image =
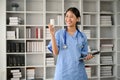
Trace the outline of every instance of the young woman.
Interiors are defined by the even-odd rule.
[[[80,20],[80,14],[78,9],[74,7],[72,7],[68,9],[65,14],[65,21],[67,26],[65,29],[57,30],[59,31],[55,32],[53,25],[48,25],[51,36],[51,40],[49,44],[48,45],[48,49],[55,55],[57,55],[57,60],[55,73],[54,80],[88,80],[87,77],[85,69],[84,61],[79,59],[83,57],[87,60],[91,59],[93,56],[89,54],[88,53],[88,47],[87,38],[85,34],[83,32],[79,31],[78,27],[77,26],[77,22],[81,21]]]

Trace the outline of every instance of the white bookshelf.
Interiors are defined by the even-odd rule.
[[[35,70],[35,79],[41,78],[41,80],[53,80],[55,68],[56,59],[54,61],[50,61],[55,64],[47,65],[47,58],[49,57],[53,57],[49,51],[45,48],[50,40],[50,36],[49,34],[47,25],[49,24],[51,18],[55,20],[55,29],[57,30],[62,28],[66,25],[64,21],[64,14],[66,10],[70,7],[76,7],[80,10],[81,18],[81,23],[82,24],[78,25],[81,31],[85,30],[90,33],[87,34],[88,38],[88,45],[90,46],[90,50],[102,50],[102,45],[106,45],[108,50],[104,50],[100,52],[102,53],[96,56],[92,59],[88,61],[85,61],[85,66],[86,66],[90,67],[91,71],[91,77],[89,77],[89,80],[120,80],[119,70],[120,68],[120,59],[119,61],[120,53],[120,22],[120,0],[6,0],[2,0],[0,7],[0,17],[2,17],[0,20],[0,34],[1,34],[0,38],[2,46],[0,46],[1,50],[0,51],[0,65],[0,69],[3,69],[6,75],[4,75],[4,79],[1,80],[9,80],[10,78],[8,74],[9,74],[11,69],[19,68],[21,70],[22,78],[20,79],[24,79],[27,80],[27,69],[30,68],[34,68]],[[21,50],[17,52],[13,50],[13,51],[8,52],[8,46],[6,46],[10,43],[21,43],[24,45],[24,49],[22,52]],[[9,65],[10,63],[8,60],[9,56],[18,56],[22,56],[23,60],[23,65],[18,65],[18,64],[17,61],[12,61],[15,63],[13,64],[17,63],[17,65]],[[18,37],[17,39],[15,34],[15,38],[7,38],[7,31],[16,31],[16,28],[20,29],[19,30],[19,39]],[[13,22],[12,24],[14,24],[14,21],[9,21],[9,17],[18,17],[21,19],[21,23],[19,25],[9,25],[10,22]],[[110,66],[111,70],[108,70],[113,74],[101,76],[103,72],[101,71],[102,67],[107,67]],[[101,63],[101,57],[106,57],[111,56],[112,58],[112,63]],[[12,11],[11,3],[18,3],[19,5],[17,11]],[[39,28],[40,28],[41,33],[38,35],[42,35],[38,38],[36,31],[38,30],[39,31],[38,27]],[[110,44],[114,45],[113,46],[108,48],[109,43]],[[101,16],[105,16],[102,18],[101,20]],[[1,61],[4,60],[4,62]]]
[[[98,20],[99,14],[99,1],[97,0],[82,0],[83,5],[82,6],[82,13],[81,17],[82,15],[83,17],[82,21],[83,31],[85,30],[89,30],[90,32],[90,37],[88,37],[88,44],[90,48],[90,52],[92,50],[99,50],[99,18]],[[100,56],[98,55],[96,56],[92,59],[88,61],[85,61],[86,66],[92,67],[91,68],[91,77],[87,77],[90,79],[88,80],[98,80],[100,79],[99,72],[100,74],[99,58]]]
[[[119,76],[120,72],[119,70],[120,68],[120,61],[119,63],[120,59],[119,61],[120,52],[120,48],[119,43],[120,45],[120,40],[119,31],[118,30],[120,30],[120,19],[119,21],[120,17],[120,4],[119,6],[120,0],[118,0],[117,2],[117,46],[116,44],[117,48],[117,79],[120,80],[120,74]]]

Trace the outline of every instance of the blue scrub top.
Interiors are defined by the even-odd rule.
[[[66,31],[65,29],[60,29],[62,30],[59,30],[55,33],[56,43],[58,47],[58,54],[56,66],[54,80],[88,80],[87,75],[85,69],[84,61],[82,60],[78,60],[81,59],[79,58],[83,56],[85,57],[88,53],[88,47],[87,38],[85,34],[81,32],[78,32],[77,29],[73,36],[69,35],[67,31],[66,34],[66,42],[67,48],[65,49],[63,48],[64,44],[65,39],[64,41],[65,30]],[[52,52],[52,45],[51,40],[48,45],[48,49]]]

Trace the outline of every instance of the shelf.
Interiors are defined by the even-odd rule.
[[[78,25],[79,28],[83,33],[85,29],[86,30],[90,31],[90,35],[85,33],[88,38],[88,44],[91,50],[95,49],[96,50],[102,50],[101,47],[102,44],[112,44],[115,46],[113,50],[109,51],[101,51],[100,55],[97,55],[90,60],[89,61],[85,61],[85,66],[87,66],[91,68],[91,77],[88,78],[91,80],[114,80],[118,78],[120,79],[120,77],[118,76],[101,76],[100,74],[102,65],[103,66],[112,66],[112,70],[111,71],[113,75],[116,75],[116,69],[120,69],[120,59],[119,61],[120,53],[120,34],[120,5],[120,1],[118,0],[69,0],[6,0],[5,4],[4,4],[6,7],[6,11],[4,11],[5,15],[6,15],[5,20],[1,18],[4,22],[6,27],[4,27],[6,31],[4,35],[0,35],[3,36],[7,36],[5,40],[6,42],[5,46],[6,54],[5,54],[6,60],[4,60],[7,64],[8,65],[1,64],[5,66],[6,66],[6,74],[9,74],[11,69],[13,69],[20,68],[23,76],[22,79],[26,80],[27,78],[27,69],[30,68],[34,68],[35,70],[35,78],[43,78],[43,80],[53,80],[56,65],[47,65],[46,58],[49,57],[53,57],[52,52],[48,51],[47,47],[46,47],[51,39],[50,34],[48,30],[48,24],[50,23],[50,19],[54,19],[55,21],[55,30],[63,29],[66,25],[64,19],[64,15],[66,10],[70,7],[75,7],[79,9],[80,10],[81,20],[81,24]],[[113,64],[101,64],[101,56],[108,56],[106,55],[112,56],[113,60]],[[22,59],[25,60],[19,65],[24,65],[22,66],[14,66],[14,64],[17,65],[15,60],[17,60],[17,58],[16,57],[14,61],[14,58],[17,55],[22,55]],[[12,2],[20,4],[16,11],[11,6]],[[21,21],[18,25],[15,23],[20,21],[18,20],[10,20],[10,17],[14,18],[16,17],[21,19]],[[14,37],[9,38],[10,36],[11,35],[6,35],[7,31],[9,34],[9,31],[14,32],[15,32]],[[108,17],[110,18],[108,19],[102,19],[101,20],[101,16]],[[17,34],[17,29],[19,29],[19,37],[15,34]],[[5,74],[6,80],[11,78],[10,77],[6,75]],[[19,43],[23,45],[18,45],[24,47],[16,47]],[[39,27],[40,28],[40,32],[38,35],[37,33]],[[103,24],[104,25],[101,24],[102,20],[103,20],[103,23],[106,21],[107,23]],[[9,62],[10,59],[12,59],[13,63]],[[8,25],[12,22],[13,25]],[[25,49],[20,49],[20,48],[24,48]],[[119,71],[117,74],[119,75]]]
[[[101,78],[115,78],[115,76],[101,76]]]
[[[101,53],[115,53],[115,51],[101,51]]]
[[[115,25],[100,25],[101,28],[104,28],[109,27],[107,28],[111,27],[115,27]]]
[[[99,13],[97,12],[83,12],[83,14],[87,14],[94,15],[92,14],[96,15]]]
[[[26,54],[38,55],[43,55],[44,52],[26,52]]]
[[[26,39],[26,40],[30,41],[34,41],[32,40],[37,41],[43,41],[45,39],[39,38],[41,39],[35,38],[29,38],[31,39],[27,38]]]
[[[97,76],[93,76],[88,78],[89,79],[94,79],[92,80],[96,79],[95,80],[99,78]]]
[[[7,54],[25,54],[25,52],[7,52]]]
[[[89,27],[97,27],[97,25],[84,25],[82,26]]]
[[[25,68],[25,66],[9,66],[6,68]]]
[[[6,13],[26,13],[23,11],[6,11]]]
[[[85,66],[98,66],[100,64],[87,64],[89,63],[85,64]]]
[[[18,41],[25,40],[25,38],[20,38],[22,39],[18,38],[20,39],[14,38],[16,39],[5,39],[9,41],[10,40],[14,40]]]
[[[116,13],[106,11],[103,11],[99,13],[102,14],[107,14],[110,15],[108,14],[113,15]]]
[[[34,68],[32,67],[38,68],[36,67],[40,68],[38,67],[44,67],[44,65],[30,65],[32,66],[27,66],[25,67]]]
[[[98,38],[89,38],[91,39],[87,39],[90,40],[98,40]]]
[[[115,0],[99,0],[102,1],[106,1],[111,2],[112,1],[113,2]]]
[[[52,14],[62,14],[62,12],[56,11],[46,11],[46,14],[49,14],[47,13]]]
[[[115,38],[99,38],[102,40],[115,40]]]
[[[12,27],[10,26],[15,27],[24,27],[26,25],[5,25],[8,27]]]
[[[37,14],[43,14],[43,11],[26,11],[25,13]]]
[[[115,66],[115,64],[99,64],[102,66]]]

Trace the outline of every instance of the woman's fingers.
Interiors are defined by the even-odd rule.
[[[93,55],[89,54],[85,57],[85,60],[88,60],[94,57]]]
[[[54,35],[55,31],[54,27],[52,27],[54,26],[49,24],[48,27],[51,35]]]

